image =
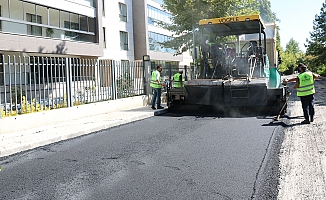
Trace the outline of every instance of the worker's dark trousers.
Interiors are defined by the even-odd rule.
[[[312,95],[304,96],[300,96],[301,104],[302,102],[302,107],[304,115],[305,120],[309,121],[309,115],[311,116],[315,114],[314,107],[314,94],[310,94]]]
[[[157,107],[160,107],[161,105],[161,88],[153,88],[154,92],[154,93],[151,104],[152,104],[152,107],[155,107],[155,104],[157,100]]]

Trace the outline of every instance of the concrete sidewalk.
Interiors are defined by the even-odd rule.
[[[8,156],[13,154],[53,143],[72,138],[88,134],[94,132],[128,123],[147,118],[167,112],[167,109],[152,110],[149,106],[145,106],[139,105],[130,109],[128,100],[125,100],[125,107],[121,106],[119,110],[115,105],[105,112],[103,111],[75,118],[65,119],[67,118],[61,115],[61,122],[58,118],[54,123],[44,123],[34,124],[34,127],[25,129],[19,127],[18,122],[16,125],[17,131],[8,128],[0,133],[0,157]],[[29,121],[33,121],[33,114],[26,114],[22,117],[30,117]],[[0,119],[3,126],[6,122],[5,119]],[[10,117],[14,119],[9,119],[6,121],[13,120],[19,120],[14,117]],[[46,111],[47,115],[51,115],[51,111]],[[120,101],[119,105],[123,105]],[[85,105],[82,109],[89,105]],[[132,101],[137,99],[131,99]],[[161,105],[165,107],[165,104]]]

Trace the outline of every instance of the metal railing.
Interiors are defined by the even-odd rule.
[[[60,108],[65,107],[70,107],[78,105],[102,101],[111,100],[145,94],[145,78],[143,62],[132,62],[108,60],[53,57],[38,57],[2,56],[2,62],[0,62],[0,116],[2,117]]]

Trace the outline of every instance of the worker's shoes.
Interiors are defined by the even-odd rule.
[[[300,123],[302,124],[310,124],[310,121],[306,120],[305,120]]]
[[[314,115],[311,115],[310,118],[310,122],[313,122],[314,120]]]
[[[165,107],[159,106],[158,105],[157,109],[163,109]]]
[[[150,107],[154,110],[156,109],[154,106]]]

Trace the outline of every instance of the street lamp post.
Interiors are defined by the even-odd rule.
[[[194,67],[194,77],[196,80],[197,76],[197,64],[196,62],[197,58],[197,54],[196,43],[195,38],[196,40],[195,33],[197,30],[198,32],[198,28],[195,28],[194,15],[195,12],[194,9],[195,4],[193,4],[197,1],[192,0],[192,15],[191,13],[192,17],[192,26],[193,42],[193,55],[192,55]]]
[[[193,35],[193,53],[192,57],[193,56],[194,72],[194,77],[196,80],[197,76],[197,67],[196,63],[197,55],[196,50],[195,35],[195,31],[194,24],[192,28],[193,30],[192,29]]]
[[[151,76],[150,61],[150,56],[148,55],[143,55],[143,59],[144,71],[145,72],[144,77],[145,88],[144,89],[147,96],[147,98],[148,102],[146,103],[150,104],[150,80]]]

